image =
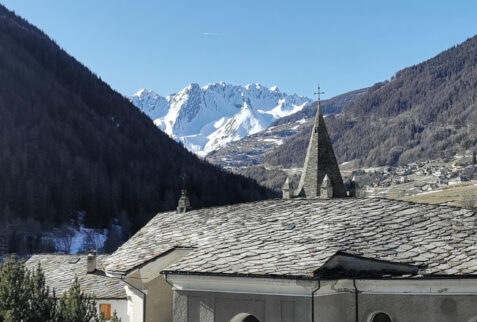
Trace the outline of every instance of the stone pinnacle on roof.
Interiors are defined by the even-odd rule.
[[[190,203],[189,199],[187,195],[187,191],[186,189],[182,189],[181,192],[181,196],[178,202],[177,211],[177,213],[184,213],[191,209]]]
[[[349,183],[349,196],[352,197],[363,197],[359,184],[356,180],[356,178],[357,177],[353,176]]]
[[[282,187],[282,191],[283,199],[288,199],[293,198],[293,188],[289,178],[288,176],[283,186]]]
[[[331,182],[328,176],[329,175],[325,175],[320,188],[320,198],[327,199],[332,198],[333,196],[333,188],[331,184]]]
[[[311,198],[320,196],[320,189],[323,179],[327,174],[331,184],[333,192],[333,197],[347,197],[346,191],[334,152],[326,127],[321,108],[320,102],[318,99],[318,107],[316,116],[308,147],[303,170],[300,180],[298,189],[294,194],[303,197]]]

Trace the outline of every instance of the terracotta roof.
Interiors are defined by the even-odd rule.
[[[50,291],[54,288],[57,296],[61,296],[64,292],[68,291],[77,275],[82,291],[88,294],[94,295],[98,299],[104,298],[113,299],[126,299],[126,295],[124,287],[126,284],[119,279],[105,276],[101,263],[108,255],[97,255],[97,270],[93,273],[87,274],[87,254],[75,255],[43,254],[34,255],[26,262],[26,266],[30,269],[36,269],[39,262],[45,275],[46,285],[50,287]]]
[[[448,206],[430,205],[383,199],[364,199],[346,198],[342,199],[303,199],[271,200],[195,210],[182,214],[174,212],[160,213],[104,262],[107,272],[126,272],[155,258],[175,247],[193,247],[192,252],[168,268],[166,272],[194,274],[223,274],[263,276],[285,276],[295,278],[310,278],[332,256],[340,251],[369,258],[415,265],[420,266],[420,274],[468,275],[477,273],[477,242],[476,215],[472,211]]]

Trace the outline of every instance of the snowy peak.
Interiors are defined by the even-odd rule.
[[[188,149],[200,155],[204,155],[224,146],[229,143],[265,129],[276,119],[301,110],[311,100],[305,97],[283,93],[275,86],[269,88],[257,83],[243,86],[230,85],[223,82],[209,84],[203,87],[195,83],[190,84],[178,93],[169,95],[165,98],[152,91],[144,89],[130,97],[131,102],[139,108],[151,118],[156,125],[172,137],[183,142]]]
[[[154,120],[165,116],[168,111],[169,107],[169,102],[163,97],[153,91],[145,89],[141,89],[129,98],[132,103],[152,119]]]
[[[237,114],[230,118],[214,132],[207,137],[208,141],[203,150],[204,153],[207,154],[213,151],[221,148],[232,142],[261,131],[267,127],[273,119],[270,115],[258,113],[251,105],[249,100],[247,100],[240,109]]]

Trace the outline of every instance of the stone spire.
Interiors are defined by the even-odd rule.
[[[333,191],[333,197],[347,197],[346,191],[330,139],[326,127],[321,108],[320,100],[318,100],[318,105],[317,112],[308,147],[303,170],[298,189],[294,194],[301,197],[311,198],[320,196],[320,190],[322,182],[327,174]]]

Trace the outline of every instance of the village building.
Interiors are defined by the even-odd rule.
[[[105,275],[104,269],[102,267],[102,262],[108,255],[97,255],[93,251],[89,254],[70,255],[56,254],[43,254],[33,255],[26,263],[26,267],[32,270],[36,269],[40,264],[45,276],[45,282],[49,287],[51,291],[55,290],[55,294],[58,298],[70,289],[77,277],[82,291],[95,297],[98,312],[102,312],[108,321],[115,310],[122,322],[134,321],[129,319],[127,310],[128,304],[125,288],[125,283],[119,279],[113,279]]]
[[[350,184],[347,192],[339,171],[320,107],[312,132],[302,177],[296,191],[288,179],[283,188],[283,198],[279,199],[199,209],[191,209],[184,190],[177,211],[158,214],[115,252],[102,260],[105,278],[122,284],[128,303],[122,302],[130,321],[187,322],[294,322],[349,322],[452,321],[477,322],[477,239],[476,216],[473,211],[449,206],[420,204],[402,201],[373,198],[359,198],[359,186]],[[61,284],[61,280],[50,283]]]

